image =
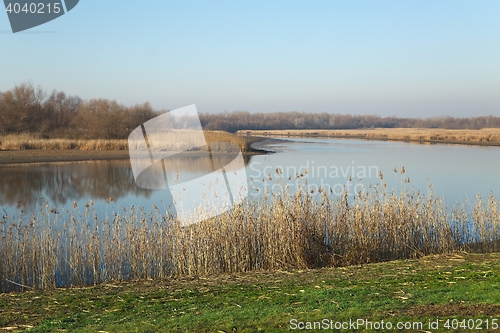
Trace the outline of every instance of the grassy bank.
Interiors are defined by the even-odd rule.
[[[128,142],[126,139],[116,140],[94,139],[61,139],[57,138],[45,139],[33,134],[20,134],[18,135],[12,135],[0,136],[0,151],[40,150],[80,150],[89,151],[102,150],[106,151],[113,150],[128,150]],[[225,132],[219,131],[204,131],[205,137],[208,143],[217,142],[230,142],[239,146],[243,152],[247,152],[252,151],[251,144],[259,140],[256,138],[251,138],[239,136]]]
[[[248,134],[262,136],[270,135],[274,136],[299,137],[303,136],[310,137],[316,137],[350,138],[361,139],[384,140],[405,141],[439,143],[453,143],[500,146],[500,129],[496,128],[491,129],[473,130],[422,129],[406,128],[377,128],[373,129],[337,130],[269,130],[239,131],[239,134]]]
[[[474,331],[469,329],[446,329],[445,324],[460,325],[463,319],[475,319],[474,325],[482,325],[482,331],[492,331],[493,318],[497,323],[500,318],[500,296],[497,291],[500,283],[500,254],[494,253],[484,255],[457,253],[452,255],[430,256],[415,260],[402,260],[361,266],[272,272],[258,272],[186,278],[169,278],[161,280],[124,283],[116,282],[93,287],[63,289],[7,294],[0,294],[0,331],[10,332],[28,329],[32,332],[276,332],[290,331],[290,323],[321,321],[325,319],[341,322],[362,319],[373,322],[383,320],[392,324],[422,322],[422,330],[415,326],[410,331],[431,332]],[[439,329],[429,329],[428,321],[439,322]],[[365,326],[360,326],[356,331],[367,331]],[[487,320],[490,329],[485,329]]]

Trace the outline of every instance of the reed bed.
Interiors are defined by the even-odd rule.
[[[0,151],[13,151],[39,149],[42,150],[65,150],[69,149],[82,150],[128,150],[128,139],[78,139],[56,138],[46,139],[34,134],[19,134],[12,135],[0,136]],[[250,146],[255,139],[246,138],[221,131],[204,131],[205,136],[207,143],[216,142],[231,142],[237,145],[245,152],[252,150]],[[185,144],[185,138],[178,138],[174,141]]]
[[[128,149],[127,140],[116,140],[94,139],[49,139],[39,138],[38,136],[29,134],[22,134],[18,135],[9,135],[0,137],[0,151],[8,151],[31,150],[35,149],[44,150],[114,150],[124,150]]]
[[[462,130],[440,129],[418,128],[376,128],[372,129],[334,130],[265,130],[239,131],[240,134],[264,135],[287,136],[318,136],[342,138],[376,139],[381,140],[412,141],[423,142],[441,142],[486,144],[500,145],[500,129],[495,128],[476,130]]]
[[[206,137],[207,142],[211,143],[222,142],[230,142],[239,146],[243,152],[247,152],[252,151],[251,144],[259,139],[245,137],[232,134],[227,132],[221,131],[204,131],[205,139]]]
[[[500,250],[500,223],[498,202],[492,195],[486,198],[477,196],[475,202],[447,208],[442,200],[430,190],[426,193],[404,189],[398,193],[388,189],[382,183],[354,196],[347,194],[335,196],[328,191],[320,189],[315,193],[303,186],[292,192],[288,189],[283,193],[264,193],[258,197],[249,199],[229,212],[188,227],[180,227],[175,218],[154,206],[151,211],[133,207],[99,217],[92,202],[83,207],[77,207],[76,203],[65,213],[43,204],[34,216],[20,216],[14,219],[5,214],[0,219],[0,291],[4,292],[34,288],[47,288],[91,285],[115,280],[158,279],[184,275],[207,275],[258,270],[299,269],[360,264],[459,251],[484,252]]]

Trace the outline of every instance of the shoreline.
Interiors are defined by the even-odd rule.
[[[242,152],[244,156],[249,156],[275,153],[263,148],[267,145],[287,138],[326,138],[377,141],[390,141],[423,144],[442,144],[467,145],[489,147],[500,147],[500,129],[466,130],[422,129],[412,129],[397,128],[393,129],[341,130],[246,130],[238,131],[238,136],[247,142],[251,149]],[[0,151],[0,166],[39,163],[47,163],[92,161],[129,160],[129,153],[127,149],[93,150],[69,149],[27,149],[25,150],[8,150]],[[197,156],[198,152],[187,152],[179,154],[193,157]]]
[[[16,150],[0,151],[0,167],[4,166],[24,164],[69,162],[92,161],[127,160],[130,158],[128,150],[91,150],[69,149],[29,149],[27,150]],[[272,153],[274,152],[261,149],[269,139],[258,137],[252,137],[252,139],[248,140],[252,148],[251,150],[242,152],[243,156],[259,155]],[[197,152],[187,152],[179,154],[194,157],[200,154]]]
[[[241,135],[252,135],[271,138],[273,137],[286,138],[322,138],[351,139],[375,141],[390,141],[425,144],[450,144],[469,145],[491,147],[500,147],[500,129],[468,130],[423,129],[409,129],[397,128],[395,129],[379,129],[357,130],[265,130],[237,131]]]

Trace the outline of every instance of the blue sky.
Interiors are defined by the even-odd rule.
[[[25,32],[12,34],[6,13],[0,13],[0,91],[5,91],[22,82],[29,81],[49,91],[56,89],[85,98],[109,98],[128,105],[150,101],[155,108],[173,109],[196,103],[199,112],[246,110],[253,112],[289,111],[392,115],[408,117],[500,115],[500,0],[469,1],[453,0],[430,1],[212,1],[106,1],[82,0],[73,10],[60,18]]]

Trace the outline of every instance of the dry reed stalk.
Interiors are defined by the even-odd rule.
[[[66,149],[87,150],[128,150],[128,139],[85,139],[43,139],[34,134],[18,134],[16,135],[7,135],[0,138],[0,151],[12,151],[37,149],[46,150],[62,150]],[[205,137],[208,143],[215,142],[231,142],[240,147],[242,151],[247,151],[251,150],[250,143],[247,139],[236,135],[221,131],[204,131]],[[172,149],[183,149],[186,145],[186,137],[180,138],[174,133],[170,133],[159,139],[158,142],[167,142],[172,145]]]
[[[463,142],[473,142],[494,143],[498,144],[500,141],[500,129],[462,130],[434,129],[422,128],[376,128],[374,129],[334,130],[268,130],[238,131],[242,134],[250,134],[260,136],[265,135],[288,136],[316,136],[349,137],[369,139],[374,139],[408,141]]]
[[[15,220],[5,214],[0,221],[0,291],[21,290],[26,288],[48,288],[71,285],[76,286],[96,284],[114,280],[161,278],[179,275],[201,275],[234,272],[347,265],[383,261],[463,250],[480,252],[500,250],[500,217],[498,201],[492,195],[486,199],[478,196],[474,204],[447,208],[441,199],[434,194],[431,188],[424,194],[403,188],[399,194],[378,185],[352,198],[346,192],[336,197],[322,189],[320,193],[310,193],[304,186],[295,192],[269,193],[235,207],[232,211],[187,227],[181,227],[171,215],[160,212],[156,205],[151,212],[133,208],[100,219],[91,201],[81,213],[76,207],[68,214],[61,214],[45,205],[36,216],[29,217],[21,215]]]

